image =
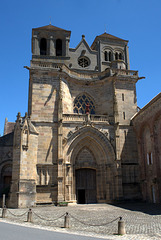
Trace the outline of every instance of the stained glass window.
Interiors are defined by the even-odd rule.
[[[74,103],[74,113],[78,113],[85,114],[86,112],[86,107],[87,103],[89,104],[90,114],[95,114],[95,106],[93,101],[90,96],[86,95],[88,94],[82,94],[84,95],[80,95],[75,98]]]

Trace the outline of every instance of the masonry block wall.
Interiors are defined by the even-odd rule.
[[[140,176],[142,193],[143,200],[148,202],[159,203],[161,200],[161,184],[160,186],[161,180],[160,176],[161,168],[161,146],[160,142],[161,138],[161,94],[159,94],[153,99],[143,108],[140,111],[133,119],[133,124],[136,132],[139,155]]]

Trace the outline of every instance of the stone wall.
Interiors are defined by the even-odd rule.
[[[161,153],[161,144],[160,146],[161,138],[161,116],[160,118],[161,110],[161,94],[158,94],[155,98],[150,101],[145,107],[140,110],[136,116],[134,116],[133,121],[134,126],[137,136],[139,156],[139,164],[141,172],[140,176],[142,192],[143,200],[155,203],[159,203],[161,200],[161,190],[160,192],[161,186],[160,184],[161,180],[161,157],[160,159]]]
[[[6,196],[9,196],[10,187],[12,176],[12,168],[13,150],[13,132],[8,134],[7,134],[2,137],[0,137],[0,197],[2,197],[2,194],[6,194]]]

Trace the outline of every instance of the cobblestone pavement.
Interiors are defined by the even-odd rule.
[[[161,205],[153,205],[140,203],[132,203],[130,204],[121,204],[116,206],[107,204],[100,204],[78,205],[72,205],[67,207],[45,206],[39,206],[32,208],[33,223],[27,223],[27,215],[28,209],[7,209],[7,214],[5,219],[1,219],[0,221],[4,221],[21,224],[31,227],[31,226],[35,227],[44,228],[50,230],[72,233],[77,233],[83,235],[99,237],[107,239],[138,240],[145,239],[143,240],[151,239],[156,240],[161,239]],[[126,235],[122,236],[117,236],[118,228],[118,222],[120,215],[125,222]],[[65,230],[64,225],[64,216],[67,211],[70,217],[70,228]]]

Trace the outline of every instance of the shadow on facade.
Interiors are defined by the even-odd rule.
[[[122,176],[123,196],[124,196],[123,200],[126,201],[141,201],[142,199],[140,185],[140,176],[138,159],[138,155],[136,137],[132,126],[129,126],[128,129],[121,129],[122,135],[122,139],[124,139],[124,141],[121,156],[120,155],[121,160]]]

